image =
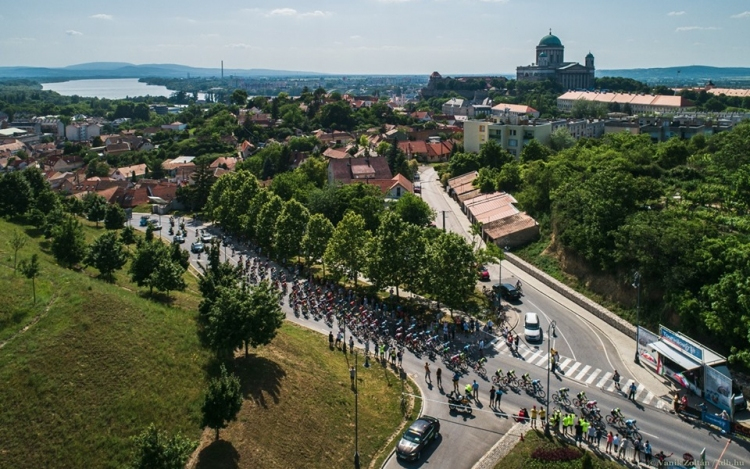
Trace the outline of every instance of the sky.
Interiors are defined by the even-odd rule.
[[[516,66],[533,63],[537,42],[551,30],[565,45],[565,61],[582,62],[589,51],[595,55],[597,69],[639,68],[694,65],[729,66],[750,66],[750,48],[747,44],[750,27],[750,3],[746,0],[695,1],[641,0],[554,0],[207,0],[30,0],[6,2],[0,10],[0,66],[30,66],[57,67],[89,62],[171,63],[200,67],[218,68],[222,59],[226,69],[258,68],[344,74],[461,74],[513,74]]]

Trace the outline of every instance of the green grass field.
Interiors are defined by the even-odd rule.
[[[52,467],[122,467],[130,460],[130,438],[152,422],[170,432],[180,431],[194,440],[201,438],[200,403],[207,376],[217,367],[199,346],[193,317],[200,299],[195,278],[187,274],[188,291],[173,293],[168,305],[162,296],[153,298],[130,282],[125,269],[116,273],[114,284],[97,279],[98,271],[89,268],[79,272],[59,267],[48,253],[48,242],[35,237],[19,253],[19,261],[39,252],[43,272],[37,280],[37,302],[33,305],[30,281],[12,272],[12,254],[5,242],[0,242],[0,339],[0,404],[0,467],[27,468]],[[247,398],[237,422],[222,432],[222,441],[199,452],[198,467],[217,467],[215,463],[233,461],[228,467],[301,467],[339,467],[353,456],[353,395],[349,387],[348,366],[344,354],[329,352],[323,336],[287,324],[271,346],[256,350],[250,359],[238,358],[233,367],[241,377]],[[401,422],[400,383],[395,375],[377,366],[360,372],[360,451],[364,468],[373,457],[380,457],[387,442]],[[6,239],[16,226],[0,219],[0,239]],[[87,239],[92,240],[105,230],[86,224]],[[23,226],[26,232],[36,236],[35,230]]]

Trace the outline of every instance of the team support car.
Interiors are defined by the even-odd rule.
[[[203,243],[210,243],[213,239],[213,235],[206,233],[204,233],[200,238]]]
[[[501,297],[507,301],[514,301],[519,300],[521,295],[519,290],[511,284],[507,283],[498,283],[493,286],[493,290],[497,293],[499,293]]]
[[[397,446],[396,451],[397,458],[407,460],[420,460],[422,452],[430,443],[438,438],[440,430],[440,423],[437,418],[425,415],[416,420],[406,431],[403,435]]]
[[[489,281],[490,279],[490,275],[488,270],[484,265],[480,265],[477,267],[478,275],[479,279],[483,281]]]
[[[191,251],[194,253],[200,253],[204,251],[204,247],[203,243],[199,242],[195,242],[191,244]]]
[[[178,234],[173,237],[173,242],[177,244],[180,244],[185,243],[185,237],[180,234]]]

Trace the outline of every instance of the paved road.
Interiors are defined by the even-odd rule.
[[[558,320],[557,336],[550,345],[561,351],[562,359],[560,365],[566,375],[551,374],[551,389],[556,390],[563,386],[570,387],[572,395],[585,388],[589,397],[597,400],[601,409],[622,408],[625,416],[637,419],[643,435],[651,441],[655,451],[673,452],[679,456],[687,450],[696,455],[706,446],[708,460],[717,461],[721,455],[724,467],[740,467],[742,462],[750,461],[750,453],[745,443],[733,441],[725,448],[729,440],[715,431],[686,423],[666,411],[670,405],[639,384],[635,402],[628,401],[624,395],[614,389],[609,361],[619,366],[620,354],[606,338],[604,331],[586,325],[584,319],[576,319],[577,313],[565,307],[563,301],[548,292],[535,291],[531,286],[535,282],[503,265],[504,274],[523,279],[525,295],[518,310],[538,310]],[[404,370],[420,385],[424,398],[424,413],[442,419],[442,439],[425,454],[422,461],[408,467],[469,468],[515,423],[504,413],[491,412],[487,407],[490,384],[486,379],[471,372],[461,378],[460,388],[476,379],[480,386],[480,404],[476,405],[471,416],[448,412],[444,393],[451,390],[451,374],[443,367],[443,388],[437,388],[435,381],[435,371],[442,363],[430,361],[433,385],[429,386],[424,377],[424,359],[407,352],[403,364]],[[547,344],[546,340],[538,345],[522,342],[517,353],[511,353],[503,341],[488,342],[486,354],[489,358],[486,367],[489,373],[499,368],[506,370],[513,368],[518,376],[528,371],[532,378],[541,378],[546,388]],[[501,411],[514,414],[522,407],[544,404],[521,392],[512,391],[503,396]],[[220,234],[216,228],[187,219],[188,235],[184,246],[187,250],[196,237],[196,229],[207,229],[215,234]],[[323,323],[295,317],[286,305],[287,319],[327,334],[329,328]],[[605,345],[594,353],[578,340],[579,334],[585,334],[588,328],[592,344],[597,337]],[[168,240],[169,218],[161,217],[164,224],[161,236]],[[231,261],[235,262],[240,250],[233,255],[231,249],[222,250]],[[386,467],[399,467],[405,464],[391,457]],[[201,262],[196,254],[191,254],[191,263],[195,266]],[[629,379],[624,372],[623,390],[630,383]],[[612,349],[612,357],[602,357],[606,349]],[[590,345],[591,349],[596,350],[596,345]],[[570,355],[563,353],[569,349]]]

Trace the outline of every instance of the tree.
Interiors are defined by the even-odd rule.
[[[499,169],[508,163],[515,160],[514,156],[504,149],[494,140],[490,139],[481,146],[478,158],[480,166],[482,166]],[[469,171],[463,171],[465,172],[453,173],[455,175],[463,174]]]
[[[575,140],[567,127],[563,126],[553,131],[550,136],[550,144],[551,148],[555,151],[560,151],[571,147],[575,145]]]
[[[240,170],[225,175],[217,180],[211,189],[206,206],[206,212],[224,228],[228,231],[234,233],[240,232],[242,228],[242,220],[247,210],[247,206],[259,191],[259,185],[256,177],[248,171]]]
[[[110,230],[114,230],[121,229],[125,223],[127,218],[124,210],[119,205],[115,204],[107,204],[104,217],[104,224],[106,229]]]
[[[178,263],[173,261],[168,257],[164,257],[159,261],[151,275],[150,284],[160,291],[165,291],[168,298],[171,291],[183,291],[187,287],[184,277],[185,269]]]
[[[280,306],[281,293],[272,286],[269,281],[265,280],[251,290],[247,305],[248,309],[241,331],[245,347],[245,355],[248,355],[248,345],[254,348],[264,345],[268,345],[275,337],[285,319],[285,315]]]
[[[239,378],[233,374],[228,374],[224,365],[222,364],[220,370],[220,376],[209,381],[208,389],[201,408],[203,416],[202,425],[216,430],[216,439],[218,442],[220,429],[225,428],[229,422],[235,420],[238,413],[242,405],[242,401],[241,384]]]
[[[51,244],[52,253],[56,260],[64,265],[71,267],[81,262],[86,257],[87,248],[82,224],[72,216],[66,214],[61,222],[53,228],[51,233],[53,238]]]
[[[309,218],[305,232],[302,238],[301,247],[306,259],[306,264],[309,268],[312,263],[323,257],[328,243],[333,234],[334,228],[333,224],[322,214],[318,213],[313,215]],[[325,262],[324,264],[324,278],[325,276]]]
[[[13,267],[15,273],[17,264],[17,257],[18,251],[24,247],[28,241],[28,237],[19,230],[13,230],[11,235],[7,242],[8,246],[13,250]]]
[[[347,131],[352,129],[354,122],[351,108],[348,102],[342,101],[338,101],[325,105],[321,108],[320,121],[321,125],[325,128],[330,129],[342,130]]]
[[[3,194],[0,198],[0,216],[13,217],[24,214],[31,207],[31,203],[33,199],[33,194],[31,186],[28,181],[21,172],[15,171],[16,172],[6,173],[0,177],[0,194]]]
[[[406,193],[394,204],[394,211],[406,222],[422,227],[429,225],[435,218],[436,215],[434,211],[422,198],[410,193]]]
[[[274,243],[277,256],[283,259],[290,259],[300,255],[301,251],[301,244],[310,216],[309,211],[300,203],[295,200],[289,200],[283,204],[282,210],[276,221],[274,237]]]
[[[84,209],[87,219],[95,222],[97,227],[99,226],[99,222],[104,219],[107,208],[107,202],[103,197],[93,192],[88,192],[83,198]]]
[[[170,437],[168,433],[158,430],[153,423],[138,435],[131,438],[135,447],[132,462],[130,466],[133,469],[183,469],[192,453],[198,447],[198,442],[191,440],[179,433]]]
[[[274,238],[276,221],[283,207],[283,203],[280,197],[272,194],[266,204],[262,206],[257,216],[255,231],[258,244],[269,251],[274,244]]]
[[[231,103],[239,106],[243,106],[247,105],[248,94],[245,90],[239,89],[235,89],[231,96]]]
[[[100,271],[101,276],[110,281],[113,281],[113,273],[117,270],[121,269],[127,262],[127,254],[116,232],[109,231],[95,240],[89,249],[85,261],[86,264],[92,266]]]
[[[521,155],[521,162],[527,162],[541,160],[546,161],[549,156],[553,153],[550,148],[542,144],[536,139],[532,139],[531,141],[524,146]]]
[[[147,241],[143,241],[138,247],[133,258],[129,271],[132,281],[139,286],[148,286],[151,294],[153,293],[154,283],[154,277],[153,273],[156,271],[157,267],[168,255],[165,245],[161,242]]]
[[[390,146],[387,158],[388,164],[392,174],[395,175],[399,173],[411,180],[414,175],[409,173],[409,169],[405,154],[398,146],[398,142],[394,139]]]
[[[427,291],[440,302],[441,300],[452,307],[458,307],[468,298],[475,288],[476,282],[476,262],[473,250],[463,237],[457,234],[448,232],[441,232],[427,247],[425,277],[424,283],[427,287]]]
[[[180,244],[176,243],[172,243],[169,248],[169,256],[171,261],[177,264],[183,268],[183,270],[187,270],[189,266],[189,261],[190,255],[187,250],[181,248]]]
[[[449,164],[450,173],[453,177],[468,173],[479,169],[480,165],[479,155],[471,153],[457,153],[451,157]]]
[[[134,244],[136,241],[135,232],[135,228],[131,226],[125,226],[120,233],[120,237],[123,244],[128,245]]]
[[[363,217],[350,211],[345,214],[343,219],[336,227],[326,249],[324,256],[327,263],[340,273],[345,273],[357,283],[359,273],[366,264],[367,247],[370,235],[365,228],[365,221]]]
[[[38,254],[34,253],[29,260],[23,260],[19,266],[20,272],[27,278],[32,280],[33,302],[36,303],[35,286],[35,279],[40,275],[41,271],[41,267],[38,260]]]
[[[395,212],[387,211],[382,214],[380,224],[374,236],[369,243],[366,270],[368,278],[381,289],[387,286],[395,286],[397,290],[397,297],[400,284],[411,283],[409,273],[418,272],[423,264],[425,249],[421,229],[402,220]]]

